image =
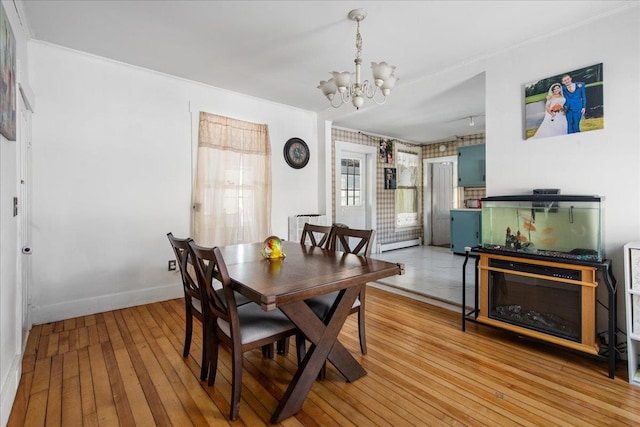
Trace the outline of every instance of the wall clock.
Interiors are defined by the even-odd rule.
[[[289,166],[296,169],[300,169],[307,165],[310,155],[309,149],[306,143],[302,139],[298,138],[291,138],[285,143],[284,150],[284,156],[285,160]]]

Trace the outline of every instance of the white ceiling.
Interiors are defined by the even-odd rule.
[[[496,53],[535,38],[559,32],[568,25],[576,25],[623,6],[630,1],[255,1],[161,1],[71,0],[45,1],[27,0],[23,4],[32,38],[211,85],[327,115],[338,126],[415,142],[426,143],[484,131],[485,91],[484,73],[461,82],[451,81],[449,87],[433,91],[424,78]],[[399,81],[385,106],[367,106],[359,111],[348,105],[328,113],[328,103],[317,87],[319,81],[328,79],[330,71],[354,71],[356,25],[346,17],[349,10],[363,7],[369,15],[361,24],[363,43],[363,79],[370,78],[369,62],[386,61],[395,66]],[[474,127],[469,126],[470,115],[477,116]]]

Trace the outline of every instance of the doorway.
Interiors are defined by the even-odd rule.
[[[335,199],[335,222],[345,224],[352,228],[365,229],[371,229],[376,227],[376,221],[375,208],[376,204],[375,185],[377,148],[363,145],[336,141],[335,146],[335,185],[334,189]]]
[[[453,191],[452,187],[453,175],[453,168],[451,162],[432,163],[432,179],[431,183],[432,197],[432,244],[435,246],[441,246],[450,245],[450,211],[453,207]]]
[[[423,186],[425,196],[423,206],[425,214],[424,231],[425,243],[436,246],[450,246],[450,210],[458,207],[457,164],[457,156],[448,156],[446,157],[432,158],[423,160],[424,179]]]

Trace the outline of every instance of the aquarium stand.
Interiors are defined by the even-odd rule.
[[[616,330],[616,280],[612,273],[610,259],[599,262],[569,259],[558,259],[532,254],[519,254],[475,247],[467,250],[463,267],[462,330],[466,330],[465,322],[471,321],[513,332],[517,334],[594,356],[608,361],[609,377],[614,379],[617,353]],[[597,277],[599,271],[608,294],[608,325],[606,340],[598,338],[596,327]],[[466,267],[471,250],[477,254],[474,281],[474,301],[470,311],[466,303]]]

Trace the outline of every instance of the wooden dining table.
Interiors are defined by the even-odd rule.
[[[313,344],[306,353],[270,421],[276,423],[293,415],[300,410],[325,361],[330,361],[349,383],[366,375],[366,371],[341,343],[337,338],[355,300],[366,283],[386,277],[404,273],[404,265],[374,259],[285,241],[283,245],[285,259],[264,259],[261,255],[262,243],[233,245],[220,248],[236,291],[249,298],[267,311],[280,309]],[[327,319],[322,320],[315,315],[304,301],[308,298],[333,292],[341,291]]]

